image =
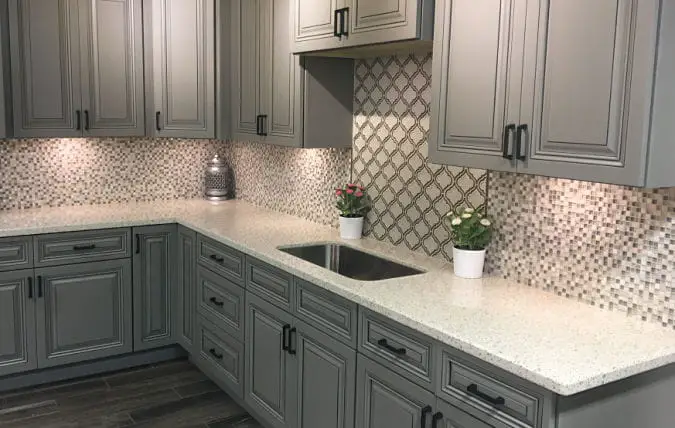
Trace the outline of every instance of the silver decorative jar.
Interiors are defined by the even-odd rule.
[[[208,163],[205,175],[205,198],[212,201],[221,201],[233,198],[232,179],[230,169],[226,162],[216,154]]]

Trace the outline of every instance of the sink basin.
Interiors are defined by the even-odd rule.
[[[416,275],[424,272],[350,247],[338,244],[315,244],[295,247],[280,247],[279,250],[330,270],[344,276],[354,279],[366,281],[374,281]]]

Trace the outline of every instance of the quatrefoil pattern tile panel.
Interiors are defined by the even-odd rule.
[[[370,236],[434,256],[441,256],[450,259],[452,246],[447,228],[442,222],[442,218],[448,211],[467,206],[477,208],[485,205],[487,190],[487,174],[482,170],[435,165],[428,162],[428,136],[430,115],[431,85],[431,54],[378,58],[358,61],[355,66],[355,106],[353,160],[353,180],[367,187],[373,201],[373,209],[367,218],[365,234]]]

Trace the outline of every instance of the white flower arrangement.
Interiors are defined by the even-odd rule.
[[[444,219],[450,226],[453,241],[456,248],[467,250],[482,250],[486,248],[491,241],[493,224],[491,220],[482,213],[478,212],[472,208],[466,208],[460,212],[456,213],[451,212],[446,215]]]

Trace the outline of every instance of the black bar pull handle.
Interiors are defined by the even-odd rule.
[[[86,132],[87,131],[90,129],[89,112],[88,110],[84,110],[85,122],[84,128]]]
[[[289,349],[288,351],[290,355],[295,355],[297,350],[297,330],[295,327],[290,330],[289,335]],[[295,341],[294,339],[295,336]]]
[[[528,128],[528,124],[520,124],[517,129],[517,134],[516,141],[517,139],[516,150],[516,158],[521,161],[527,160],[527,146],[523,142],[523,134],[529,134]],[[525,153],[521,152],[524,145],[525,147]]]
[[[439,412],[438,412],[434,414],[432,418],[432,428],[438,428],[438,422],[444,418],[444,417],[443,413]]]
[[[421,409],[421,428],[426,428],[427,424],[427,415],[432,413],[432,406],[427,405]]]
[[[209,256],[209,258],[217,263],[222,263],[224,262],[224,258],[215,254],[213,254]]]
[[[512,135],[516,130],[516,124],[508,124],[505,128],[503,136],[503,158],[510,160],[513,160],[514,158],[513,154],[510,149],[511,149],[510,144]]]
[[[37,280],[38,284],[37,283],[38,291],[38,298],[42,298],[43,296],[43,283],[42,276],[37,276]]]
[[[385,339],[380,339],[377,343],[380,347],[385,349],[390,352],[398,356],[401,356],[406,355],[406,349],[404,348],[397,348],[389,344],[387,340]]]
[[[467,388],[467,392],[472,395],[494,406],[502,406],[505,404],[505,400],[502,396],[493,397],[479,390],[478,385],[474,383],[475,384],[470,384]]]
[[[261,115],[257,115],[256,118],[256,135],[261,135],[261,120],[262,116]]]
[[[74,245],[73,247],[73,251],[81,251],[92,250],[96,248],[96,245],[94,244],[83,244],[81,245]]]
[[[135,234],[136,247],[135,252],[136,254],[140,254],[141,250],[141,243],[140,234]]]
[[[282,331],[282,350],[283,350],[288,352],[290,348],[289,341],[289,333],[291,328],[290,324],[287,324],[283,326]]]
[[[347,28],[347,19],[349,11],[349,7],[345,7],[345,8],[340,9],[340,36],[348,36],[349,32]]]
[[[81,112],[78,108],[75,113],[76,113],[76,130],[81,130],[82,128],[82,123]]]
[[[267,136],[267,122],[268,116],[266,115],[261,115],[261,131],[260,135],[263,136]]]
[[[33,299],[33,294],[34,296],[33,289],[33,279],[30,275],[27,279],[28,291],[28,297],[29,299]]]
[[[160,122],[161,120],[161,113],[162,112],[158,111],[156,113],[156,131],[160,132],[162,130]]]
[[[337,38],[341,39],[341,33],[338,27],[339,25],[341,13],[341,9],[336,9],[334,12],[334,37],[339,37]]]
[[[224,302],[223,301],[219,301],[217,298],[213,297],[212,296],[209,300],[211,303],[218,307],[222,307],[224,306]]]
[[[209,353],[214,357],[219,360],[221,360],[223,359],[223,355],[222,353],[218,353],[215,348],[211,348],[210,350],[209,348]]]

